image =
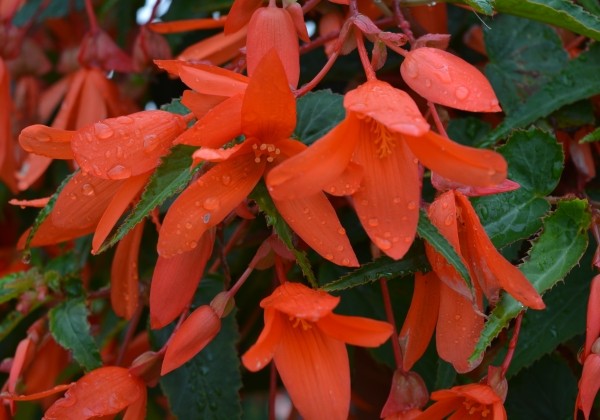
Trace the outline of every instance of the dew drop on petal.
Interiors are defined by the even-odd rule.
[[[50,137],[47,133],[41,132],[40,132],[35,135],[35,139],[40,142],[48,142],[52,139]]]
[[[339,251],[343,251],[344,250],[344,246],[343,245],[339,245],[335,248]]]
[[[131,173],[131,170],[122,165],[116,165],[110,169],[106,174],[108,178],[116,180],[120,179],[124,179],[130,177]]]
[[[400,197],[394,197],[393,199],[393,203],[396,204],[402,203],[400,202],[402,201]]]
[[[385,251],[386,250],[390,249],[392,247],[392,243],[388,240],[380,237],[375,237],[375,238],[374,242],[376,246]]]
[[[220,205],[219,199],[214,197],[209,197],[205,199],[203,203],[203,207],[207,210],[213,210],[217,209]]]
[[[198,244],[196,241],[190,241],[188,245],[192,249],[196,248]]]
[[[153,152],[159,145],[160,143],[156,134],[147,134],[143,139],[143,146],[144,152],[149,153]]]
[[[415,239],[411,236],[407,236],[404,238],[404,242],[406,243],[410,243],[414,241],[412,240]]]
[[[228,186],[231,182],[231,177],[228,175],[224,175],[221,177],[221,181],[223,185]]]
[[[211,214],[209,213],[207,213],[203,215],[202,219],[205,224],[209,223],[211,216]]]
[[[379,222],[377,218],[369,218],[368,223],[369,226],[375,227],[379,225]]]
[[[329,260],[333,260],[334,259],[334,255],[330,253],[328,253],[324,256]]]
[[[116,120],[119,124],[123,124],[128,125],[133,123],[134,122],[133,118],[132,118],[128,116],[121,116],[116,119]]]
[[[111,151],[107,150],[104,155],[105,155],[106,158],[110,158],[112,154]]]
[[[446,226],[450,226],[454,222],[454,218],[452,214],[448,214],[450,215],[447,215],[444,222]]]
[[[449,208],[448,207],[448,203],[447,202],[443,202],[442,204],[442,208],[445,209]]]
[[[87,196],[91,196],[95,194],[95,192],[94,188],[91,184],[87,184],[87,183],[83,185],[82,186],[81,188],[83,195]]]
[[[101,123],[98,123],[94,124],[94,132],[96,137],[100,139],[105,140],[113,136],[114,132],[112,128],[111,129],[108,125]]]
[[[428,87],[428,88],[432,86],[432,84],[431,80],[427,78],[424,82],[426,87]]]
[[[410,201],[407,206],[407,207],[409,210],[413,210],[416,209],[417,205],[415,201]]]
[[[188,222],[185,223],[185,228],[189,230],[192,229],[193,225],[192,223]]]
[[[460,86],[456,88],[455,93],[456,98],[460,100],[463,100],[467,98],[470,92],[469,89],[463,86]]]
[[[338,234],[343,235],[345,235],[346,232],[344,228],[340,228],[337,230]]]
[[[344,258],[342,261],[343,266],[344,265],[346,265],[350,264],[350,260],[348,258]]]
[[[306,208],[302,208],[304,209],[302,210],[304,214],[308,214],[310,211],[311,210],[307,207],[304,207]]]
[[[417,78],[419,73],[418,69],[418,65],[414,60],[409,58],[405,60],[404,65],[406,75],[411,78],[415,79]]]

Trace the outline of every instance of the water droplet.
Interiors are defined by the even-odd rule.
[[[339,245],[335,248],[339,251],[343,251],[344,250],[344,246],[343,245]]]
[[[456,98],[460,100],[463,100],[467,98],[470,92],[469,89],[463,86],[460,86],[456,88],[455,93]]]
[[[304,214],[308,214],[310,211],[311,210],[307,207],[304,207],[306,208],[302,208],[304,209],[302,210]]]
[[[143,139],[143,146],[145,153],[149,153],[153,151],[157,148],[160,143],[160,142],[156,134],[147,134]]]
[[[185,223],[185,228],[189,230],[192,229],[193,225],[192,223],[188,222]]]
[[[443,202],[442,204],[442,208],[445,209],[449,208],[448,207],[448,203],[447,202]]]
[[[230,184],[231,182],[231,177],[228,175],[223,175],[221,178],[221,180],[222,184],[226,186]]]
[[[39,132],[34,136],[37,141],[42,142],[48,142],[52,139],[51,138],[47,133],[43,132]]]
[[[350,260],[348,258],[344,258],[342,261],[343,265],[347,265],[350,264]]]
[[[416,209],[417,205],[415,201],[410,201],[407,206],[407,207],[409,210],[413,210]]]
[[[497,173],[496,170],[490,168],[489,170],[488,168],[487,174],[491,176],[495,175]]]
[[[492,99],[490,102],[491,108],[495,108],[499,106],[499,103],[497,99]]]
[[[202,217],[204,223],[206,224],[210,221],[211,215],[210,213],[207,213],[203,215],[203,219]]]
[[[448,226],[452,225],[455,219],[454,220],[453,214],[448,214],[445,219],[444,223],[447,227]]]
[[[325,256],[327,259],[332,261],[334,259],[334,255],[330,253],[327,253]]]
[[[203,203],[203,207],[207,210],[213,210],[217,209],[220,205],[219,199],[214,197],[209,197],[205,199]]]
[[[461,319],[461,315],[457,315],[459,314],[455,315],[455,320],[459,321]]]
[[[69,197],[71,200],[75,200],[77,199],[77,195],[73,193],[69,193]]]
[[[22,263],[27,264],[29,264],[31,261],[31,252],[27,251],[22,254],[21,259]]]
[[[113,167],[105,174],[111,179],[117,180],[120,179],[124,179],[130,177],[131,173],[131,170],[122,165],[117,165]]]
[[[124,156],[124,152],[122,147],[121,146],[117,146],[116,151],[116,157],[119,158],[123,158]]]
[[[448,65],[445,64],[439,67],[438,67],[436,72],[435,73],[435,74],[439,79],[441,81],[444,83],[451,83],[452,79],[449,73],[449,70]]]
[[[120,124],[124,124],[128,125],[134,123],[134,119],[128,116],[121,116],[116,119],[116,121]]]
[[[108,125],[101,123],[98,123],[94,124],[94,132],[96,137],[100,139],[106,140],[114,135],[114,131]]]
[[[194,203],[194,205],[197,207],[199,207],[203,204],[198,200],[197,199]]]
[[[345,235],[346,232],[344,228],[340,228],[337,230],[338,234],[343,235]]]
[[[406,58],[403,64],[405,69],[405,72],[407,76],[414,79],[418,77],[418,64],[411,58]]]
[[[412,243],[412,242],[414,238],[411,236],[407,236],[404,238],[404,242],[407,243]]]
[[[195,241],[190,241],[189,244],[188,244],[191,249],[195,249],[197,247],[198,243]]]
[[[379,222],[377,218],[370,218],[368,221],[369,226],[375,227],[379,225]]]
[[[107,150],[104,155],[105,155],[106,158],[110,158],[112,154],[111,151]]]
[[[85,183],[81,188],[83,195],[88,196],[93,196],[95,193],[94,187],[90,184]]]
[[[429,87],[427,88],[431,87],[432,83],[430,79],[426,78],[424,82],[426,87]]]
[[[394,197],[393,199],[393,203],[396,204],[402,203],[400,202],[402,201],[400,197]]]
[[[329,188],[329,192],[332,194],[334,194],[336,191],[336,187],[333,186]]]
[[[385,251],[385,250],[389,250],[392,246],[392,244],[389,240],[379,237],[375,237],[375,239],[374,241],[376,246]]]

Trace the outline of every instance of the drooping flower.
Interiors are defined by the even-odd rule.
[[[261,301],[260,306],[265,309],[264,314],[265,326],[257,341],[241,358],[245,367],[252,371],[258,371],[264,367],[273,359],[283,382],[294,404],[302,416],[308,420],[323,418],[332,419],[347,419],[350,401],[350,376],[347,351],[344,343],[368,347],[377,347],[389,338],[393,329],[389,323],[360,317],[336,315],[332,312],[339,302],[339,297],[332,296],[322,291],[313,290],[301,284],[288,282],[280,286],[268,297]]]
[[[445,418],[451,414],[450,418],[456,419],[507,420],[507,415],[503,404],[503,400],[494,390],[490,385],[478,383],[458,386],[445,390],[434,391],[431,395],[431,400],[437,401],[428,408],[417,418],[420,420],[437,420]]]
[[[506,178],[507,166],[503,157],[495,152],[462,146],[429,130],[429,125],[422,116],[414,101],[405,93],[382,81],[372,80],[345,94],[346,119],[305,151],[282,163],[267,175],[267,184],[273,197],[280,200],[307,196],[323,190],[334,195],[350,195],[354,198],[355,209],[364,228],[375,245],[392,258],[400,259],[412,244],[417,227],[420,192],[419,162],[447,178],[467,185],[488,186],[502,182]]]

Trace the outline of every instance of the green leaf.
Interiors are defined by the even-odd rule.
[[[470,289],[472,289],[472,282],[468,270],[452,245],[448,241],[430,221],[426,213],[421,210],[417,230],[420,237],[424,239],[454,267],[463,278]]]
[[[485,70],[486,75],[493,87],[505,113],[510,115],[532,94],[537,91],[554,75],[560,72],[568,61],[568,56],[557,33],[549,26],[526,19],[505,15],[500,15],[493,20],[492,29],[484,31],[486,49],[490,61]]]
[[[75,360],[87,371],[95,369],[101,366],[102,364],[98,347],[90,332],[90,326],[87,319],[89,314],[83,298],[68,300],[49,310],[49,319],[50,331],[57,342],[64,348],[71,351]]]
[[[448,136],[454,141],[464,145],[475,147],[480,147],[480,145],[490,131],[492,126],[478,118],[472,117],[467,117],[465,118],[454,118],[449,121],[447,129]]]
[[[568,63],[561,72],[551,77],[539,91],[535,93],[523,104],[516,109],[486,138],[485,145],[495,144],[500,139],[506,136],[513,129],[527,126],[540,118],[547,116],[563,106],[595,95],[600,94],[600,80],[597,76],[597,72],[600,67],[600,43],[595,43],[590,48]]]
[[[526,260],[519,268],[541,295],[565,278],[568,273],[579,261],[586,249],[588,244],[587,230],[591,222],[591,218],[586,200],[575,199],[559,201],[557,208],[551,215],[544,219],[542,234],[535,240]],[[482,333],[470,360],[475,360],[479,358],[492,341],[508,323],[524,309],[523,305],[508,294],[504,294],[486,322]]]
[[[487,15],[492,15],[494,11],[493,8],[494,1],[498,0],[463,0],[462,2],[467,5],[471,7],[476,11],[480,13],[483,13]]]
[[[578,3],[579,3],[586,9],[591,13],[596,15],[600,15],[600,3],[597,2],[597,0],[579,0]]]
[[[297,122],[294,136],[306,144],[310,144],[324,135],[345,118],[345,110],[343,106],[343,96],[338,94],[333,93],[329,90],[319,90],[321,91],[311,92],[298,99],[297,104]]]
[[[0,304],[18,297],[24,292],[33,288],[36,282],[43,281],[38,270],[34,268],[30,270],[9,274],[1,278],[0,279]]]
[[[72,6],[74,5],[74,10],[83,10],[84,6],[84,0],[77,0],[73,2],[69,0],[55,0],[48,2],[44,2],[41,0],[29,0],[22,6],[13,19],[13,24],[16,26],[25,26],[32,18],[36,17],[37,22],[42,22],[51,18],[59,18],[67,15],[73,10]],[[46,6],[38,16],[35,15],[41,10],[42,3]]]
[[[242,416],[239,393],[241,386],[240,366],[236,346],[239,336],[234,311],[222,320],[221,330],[212,342],[193,358],[181,367],[162,377],[160,384],[169,402],[170,408],[179,419],[238,419]],[[223,290],[223,283],[213,278],[209,277],[203,279],[194,300],[195,307],[208,303],[215,295]],[[158,331],[151,331],[152,338],[160,346],[164,345],[171,335],[174,329],[174,323]]]
[[[173,148],[170,154],[162,158],[162,163],[157,169],[151,177],[139,201],[135,207],[128,215],[124,221],[117,230],[102,246],[98,252],[102,252],[111,247],[119,241],[132,229],[140,222],[155,208],[163,203],[172,196],[182,191],[187,185],[195,173],[199,170],[202,165],[199,165],[192,169],[190,169],[192,162],[191,154],[195,148],[189,146],[179,145]]]
[[[318,283],[316,279],[307,256],[305,252],[297,249],[294,245],[294,241],[292,231],[277,210],[273,201],[267,190],[265,184],[261,180],[250,195],[251,198],[255,200],[262,212],[264,212],[267,224],[272,227],[277,235],[293,254],[304,275],[314,288],[318,288]]]
[[[527,131],[517,131],[513,134],[505,145],[497,150],[506,158],[508,165],[508,178],[519,183],[521,187],[515,191],[472,199],[473,205],[492,242],[498,247],[503,247],[518,240],[525,239],[537,231],[541,225],[541,217],[549,210],[550,206],[544,197],[552,192],[558,183],[562,172],[564,156],[562,146],[558,144],[553,136],[540,130],[534,129]]]
[[[595,130],[581,138],[579,142],[580,143],[595,142],[600,140],[600,127],[599,127],[595,129]]]

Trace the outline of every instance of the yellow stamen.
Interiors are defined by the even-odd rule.
[[[304,331],[308,330],[312,328],[312,326],[310,322],[303,319],[290,316],[289,319],[292,323],[292,325],[295,329],[298,325],[302,325],[301,326]]]
[[[383,158],[391,154],[396,144],[396,140],[393,134],[382,124],[374,120],[371,120],[371,124],[372,130],[375,135],[375,143],[378,148],[377,155],[379,158]]]

